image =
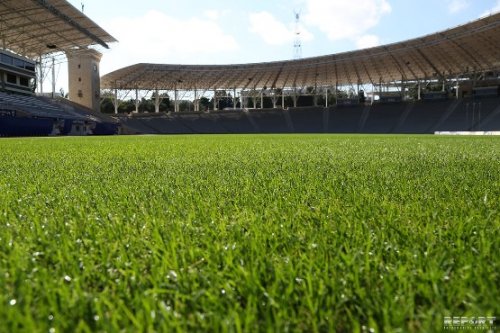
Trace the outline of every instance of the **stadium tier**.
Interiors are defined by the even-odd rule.
[[[162,117],[158,117],[153,114],[139,114],[131,116],[121,116],[122,122],[132,133],[141,134],[217,133],[374,133],[386,134],[390,133],[431,134],[437,131],[490,131],[500,129],[500,97],[492,97],[473,100],[456,99],[441,101],[422,101],[407,103],[379,104],[336,107],[317,107],[281,109],[247,110],[243,112],[220,112],[203,114],[171,113]]]
[[[71,102],[63,98],[55,99],[30,95],[24,95],[0,91],[0,136],[33,136],[56,135],[86,135],[90,134],[101,135],[107,135],[118,134],[120,130],[120,126],[117,120],[100,113],[96,113],[80,105]]]
[[[102,54],[89,46],[99,45],[106,48],[116,40],[66,0],[5,0],[0,3],[0,12],[11,17],[2,27],[3,50],[0,55],[0,135],[63,135],[114,134],[122,132],[128,134],[235,133],[432,133],[436,131],[456,131],[499,130],[500,62],[500,13],[489,15],[463,25],[411,40],[354,51],[301,59],[248,64],[216,65],[179,65],[142,63],[123,68],[99,77],[99,64]],[[69,100],[35,96],[37,60],[42,56],[61,51],[68,57]],[[160,110],[160,97],[152,98],[156,113],[140,113],[139,90],[143,96],[152,91],[158,96],[174,96],[172,110]],[[119,114],[119,90],[136,92],[135,111],[132,115]],[[115,114],[111,116],[100,114],[100,87],[111,91]],[[195,112],[179,112],[179,92],[194,92],[194,101],[186,101]],[[213,95],[210,106],[199,104],[207,90]],[[240,109],[226,108],[235,105]]]

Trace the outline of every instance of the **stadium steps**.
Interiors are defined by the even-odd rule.
[[[480,120],[473,127],[477,129],[477,130],[492,131],[499,131],[500,129],[500,102],[497,100],[495,100],[496,104],[494,108],[489,112]]]
[[[125,118],[121,118],[124,125],[136,132],[132,134],[159,134],[158,131],[148,125],[144,119],[127,117]]]
[[[287,126],[289,131],[292,133],[295,133],[295,131],[293,123],[288,110],[281,110],[283,113],[285,120]]]
[[[328,131],[328,127],[330,115],[330,109],[328,108],[324,108],[323,111],[323,118],[322,129],[323,133],[327,133]]]
[[[227,133],[257,133],[254,127],[250,121],[246,113],[242,111],[230,111],[232,112],[217,113],[217,120],[220,125],[225,129],[226,129]]]
[[[3,92],[0,92],[0,105],[6,107],[14,108],[19,111],[22,111],[35,117],[53,118],[60,119],[65,119],[86,120],[86,117],[68,112],[59,106],[50,104],[44,99],[36,96],[32,96],[16,94],[11,94]]]
[[[449,101],[444,100],[442,101],[423,101],[415,102],[414,107],[407,117],[404,123],[400,127],[397,133],[420,134],[431,134],[430,129],[442,118],[443,114],[448,107]]]
[[[329,116],[328,131],[330,133],[357,133],[358,128],[360,119],[362,114],[364,110],[364,106],[356,105],[358,106],[352,106],[334,107],[330,108]]]
[[[408,103],[405,108],[398,121],[394,127],[390,131],[390,133],[400,133],[401,129],[401,128],[405,122],[408,116],[411,112],[414,106],[414,103]]]
[[[371,133],[378,134],[391,133],[393,129],[397,126],[398,122],[405,110],[405,103],[396,102],[392,103],[377,103],[372,105],[367,119],[361,133]]]
[[[450,130],[445,127],[450,127],[450,125],[455,123],[453,120],[455,119],[452,116],[462,103],[462,99],[458,99],[451,102],[449,106],[445,112],[442,117],[430,130],[430,132],[434,133],[435,131],[439,131],[448,130]],[[453,127],[457,125],[452,126]]]
[[[365,132],[363,130],[365,126],[365,124],[368,118],[369,118],[371,107],[370,105],[366,105],[364,109],[358,124],[358,128],[357,132],[361,133]]]
[[[293,126],[294,133],[319,133],[324,132],[324,107],[304,107],[302,108],[289,108],[288,113]]]
[[[249,114],[256,123],[260,129],[260,133],[291,133],[290,129],[286,122],[285,115],[283,111],[278,109],[261,109],[257,110],[249,110]]]

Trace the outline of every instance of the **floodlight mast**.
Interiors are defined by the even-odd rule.
[[[294,35],[295,33],[294,44],[294,59],[297,60],[302,58],[301,38],[300,33],[301,35],[300,26],[300,11],[296,11],[294,12],[295,16],[295,28]]]

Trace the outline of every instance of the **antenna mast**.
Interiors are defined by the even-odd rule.
[[[300,26],[300,11],[298,12],[296,11],[294,12],[295,16],[295,28],[294,35],[295,33],[294,46],[294,59],[299,59],[302,57],[301,38],[300,33],[301,35]]]

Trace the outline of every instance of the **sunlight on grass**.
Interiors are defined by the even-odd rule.
[[[0,331],[66,332],[124,331],[353,331],[400,332],[441,331],[444,315],[494,316],[500,314],[499,295],[500,201],[500,139],[491,137],[468,138],[419,136],[265,135],[204,135],[196,136],[172,136],[35,139],[0,139]]]

